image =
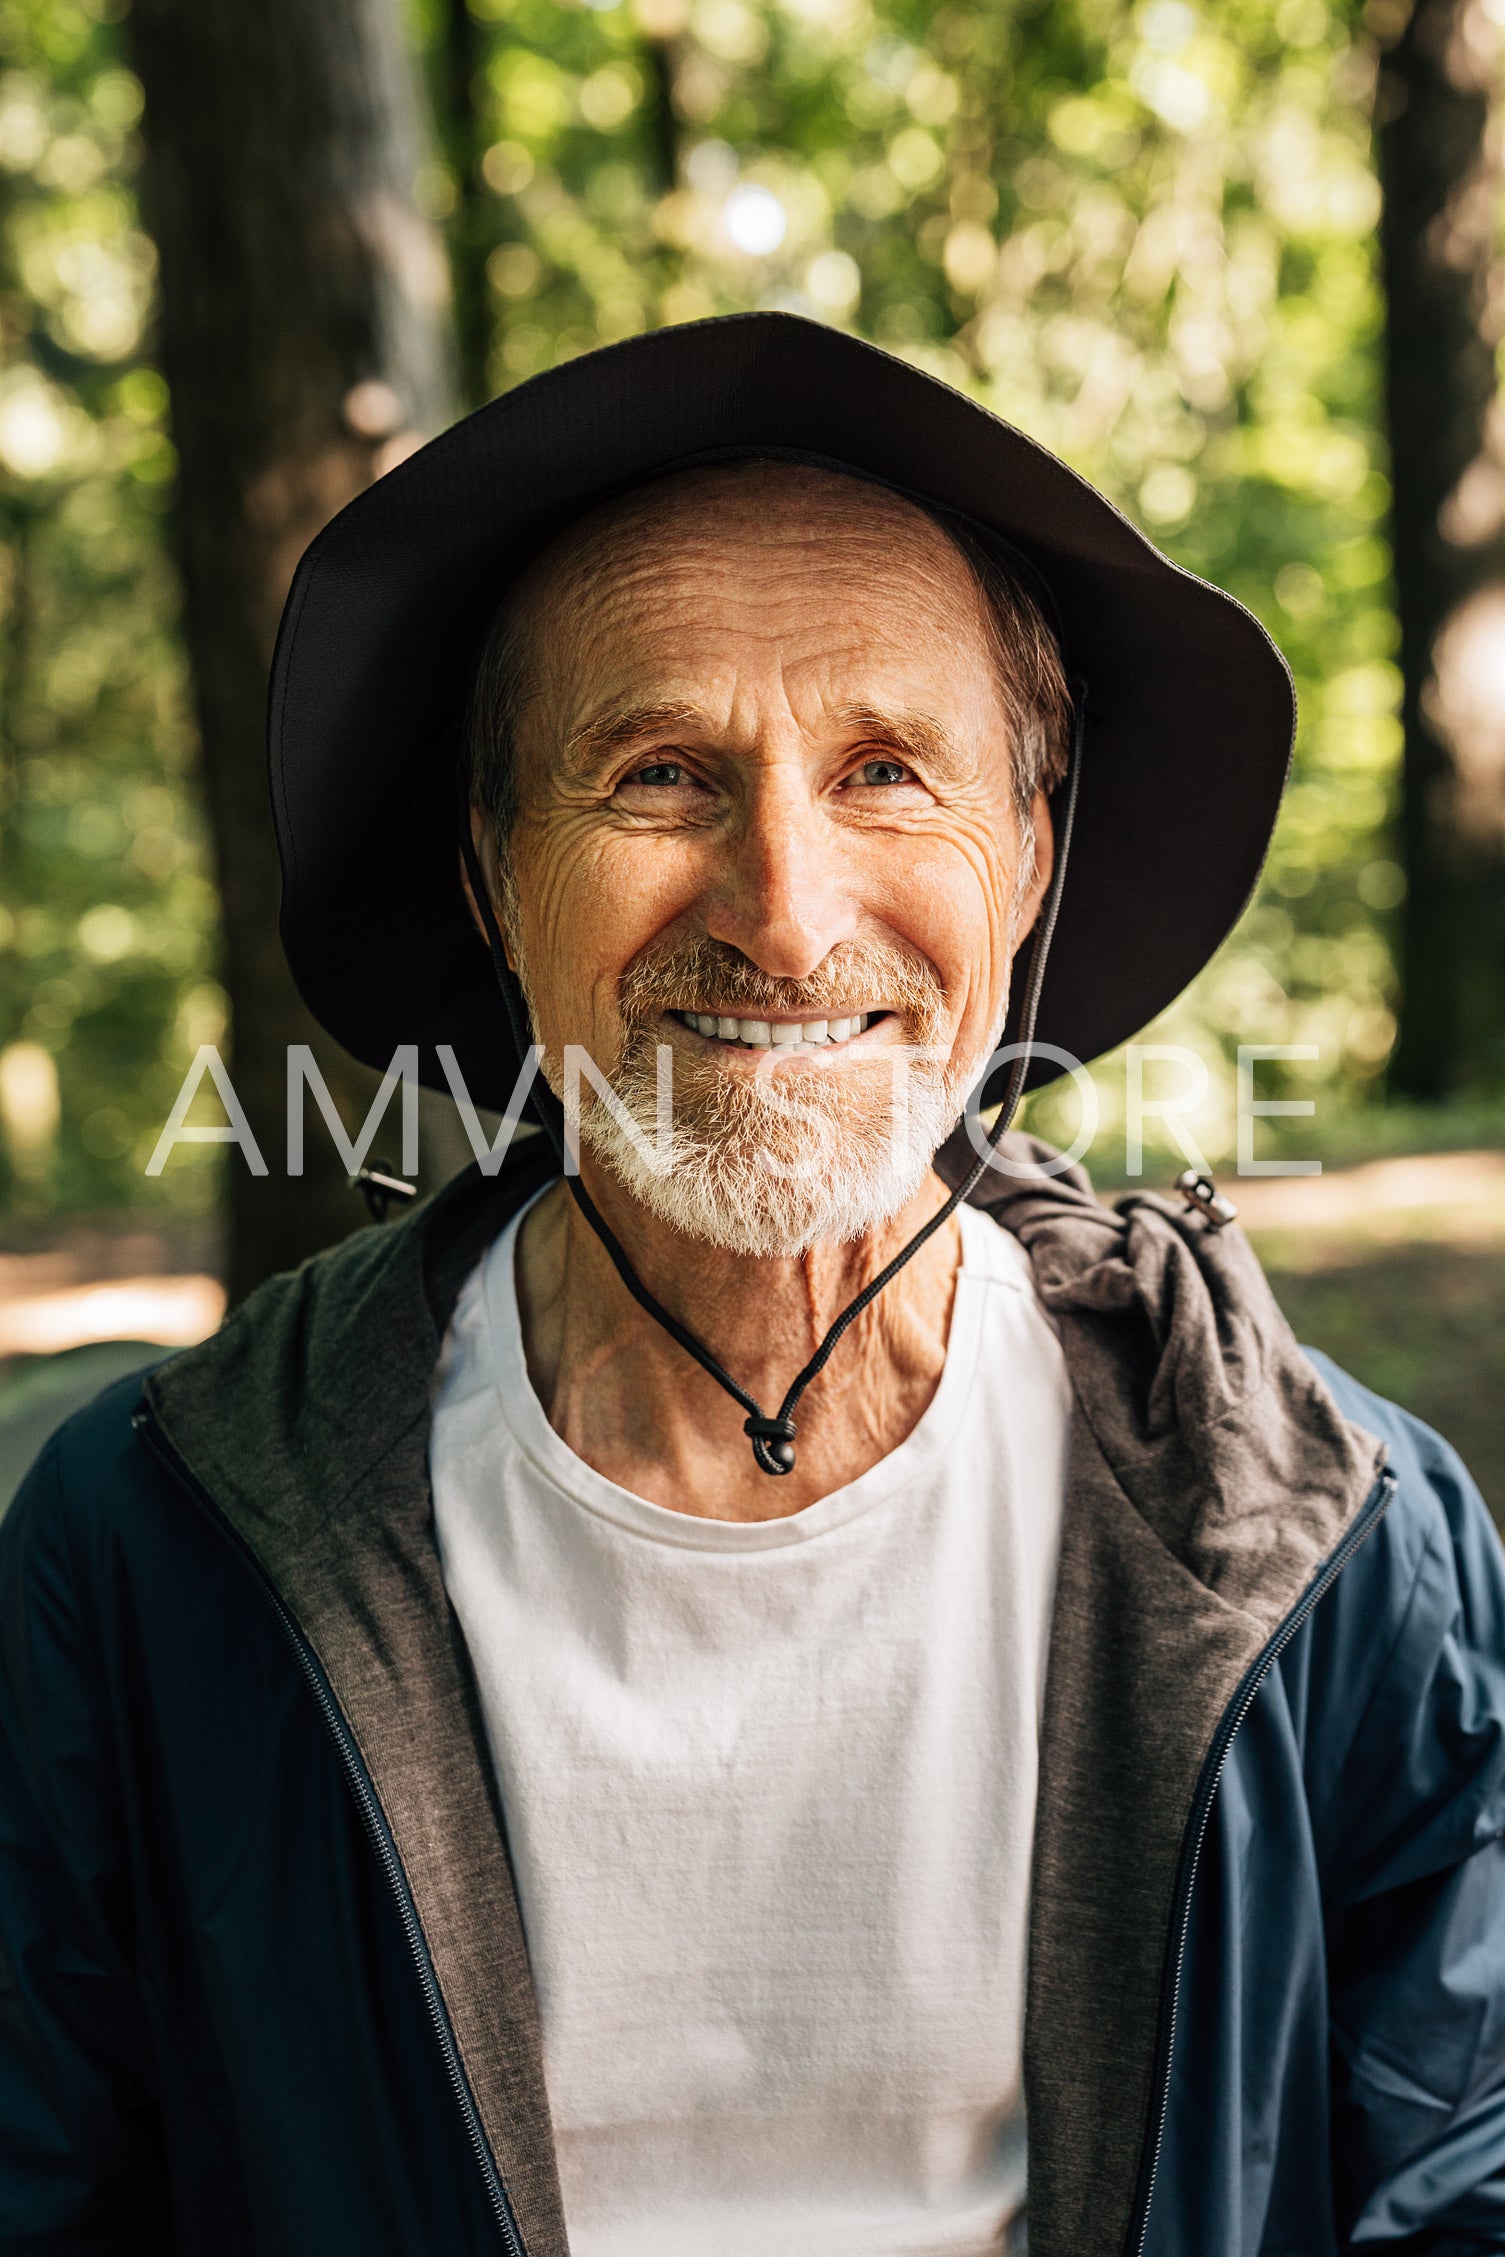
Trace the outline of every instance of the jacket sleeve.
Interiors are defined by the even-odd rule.
[[[0,2240],[8,2257],[165,2257],[173,2245],[143,2006],[133,1966],[130,1855],[117,1765],[105,1641],[75,1567],[61,1443],[56,1436],[37,1462],[0,1529],[0,2220]]]
[[[1350,1594],[1353,1673],[1368,1689],[1325,1813],[1336,2191],[1347,2251],[1405,2252],[1405,2257],[1477,2257],[1505,2251],[1505,1554],[1478,1492],[1452,1448],[1408,1415],[1364,1392],[1350,1413],[1385,1439],[1398,1484],[1395,1505],[1370,1542],[1376,1549]]]

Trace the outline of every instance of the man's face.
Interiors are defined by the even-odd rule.
[[[746,1250],[795,1251],[794,1241],[872,1226],[872,1172],[906,1086],[923,1169],[999,1037],[1014,949],[1033,918],[1050,871],[1049,820],[1040,797],[1032,871],[1014,799],[1010,734],[979,593],[966,563],[931,520],[896,497],[829,473],[765,465],[667,480],[543,558],[522,594],[524,689],[517,729],[516,820],[510,848],[516,903],[510,939],[554,1086],[565,1044],[581,1045],[652,1123],[653,1057],[663,1043],[673,1051],[675,1124],[702,1159],[724,1147],[723,1205],[746,1206],[748,1139],[762,1140],[762,1178],[776,1212]],[[853,1153],[869,1191],[833,1217],[822,1184]],[[892,1212],[919,1184],[912,1164],[875,1190]],[[693,1234],[735,1241],[729,1228],[679,1215]],[[930,1058],[894,1070],[918,1046]]]

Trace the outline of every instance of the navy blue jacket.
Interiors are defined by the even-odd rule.
[[[131,1419],[140,1389],[123,1381],[67,1423],[44,1452],[0,1532],[0,2244],[7,2257],[462,2257],[522,2248],[521,2213],[485,2140],[392,1839],[310,1653],[208,1497],[194,1497]],[[1505,1571],[1495,1530],[1456,1455],[1424,1426],[1322,1364],[1341,1409],[1386,1443],[1390,1470],[1236,1693],[1208,1750],[1185,1844],[1164,1972],[1158,2082],[1124,2257],[1324,2257],[1370,2249],[1438,2257],[1505,2251]]]
[[[1377,1494],[1345,1544],[1344,1564],[1274,1653],[1241,1719],[1235,1715],[1189,1883],[1165,2127],[1149,2205],[1145,2257],[1320,2257],[1372,2248],[1424,2257],[1471,2257],[1505,2249],[1505,1569],[1499,1537],[1458,1455],[1429,1428],[1316,1357],[1341,1409],[1385,1441],[1394,1488]]]

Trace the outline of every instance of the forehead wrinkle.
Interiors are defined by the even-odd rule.
[[[517,593],[518,706],[569,708],[570,677],[610,659],[621,631],[676,636],[688,600],[694,624],[714,634],[715,613],[726,605],[725,624],[739,637],[773,644],[809,625],[811,551],[821,552],[829,596],[847,618],[854,587],[881,614],[937,607],[983,638],[982,600],[968,565],[941,528],[903,499],[835,477],[789,478],[784,471],[729,485],[716,475],[628,498],[627,504],[567,533],[526,572]],[[696,706],[667,698],[584,722],[561,741],[557,727],[548,731],[567,768],[578,770],[640,731],[711,722]],[[929,716],[906,716],[856,701],[845,710],[857,724],[878,728],[931,760],[954,764],[959,752]],[[828,665],[836,653],[799,652],[794,661]],[[745,576],[751,573],[757,592],[749,614]],[[787,617],[785,582],[800,608]],[[715,582],[720,603],[705,601]]]
[[[787,570],[798,582],[814,549],[823,556],[835,585],[854,577],[865,585],[889,579],[894,601],[912,601],[917,582],[933,598],[975,608],[978,593],[965,560],[936,523],[907,499],[840,474],[792,472],[790,466],[768,465],[747,480],[711,470],[674,478],[622,498],[559,536],[525,574],[518,592],[523,613],[544,613],[555,605],[608,617],[649,578],[661,596],[676,582],[698,589],[712,560],[756,571],[765,601]]]

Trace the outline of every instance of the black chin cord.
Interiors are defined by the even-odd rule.
[[[744,1424],[758,1468],[773,1477],[790,1473],[796,1464],[794,1410],[811,1382],[820,1374],[846,1331],[976,1187],[1013,1118],[1023,1092],[1049,949],[1057,918],[1076,813],[1085,717],[1086,687],[1075,684],[1071,748],[1052,876],[1040,916],[1031,936],[1028,979],[1020,1021],[1020,1039],[999,1112],[973,1169],[930,1219],[835,1319],[813,1356],[793,1380],[773,1417],[730,1375],[715,1356],[651,1294],[636,1275],[626,1252],[567,1163],[562,1106],[542,1078],[535,1079],[531,1096],[578,1208],[600,1241],[630,1295],[747,1414]],[[520,1061],[527,1057],[532,1040],[520,987],[509,965],[471,833],[469,795],[463,762],[459,770],[459,836],[462,853]]]

